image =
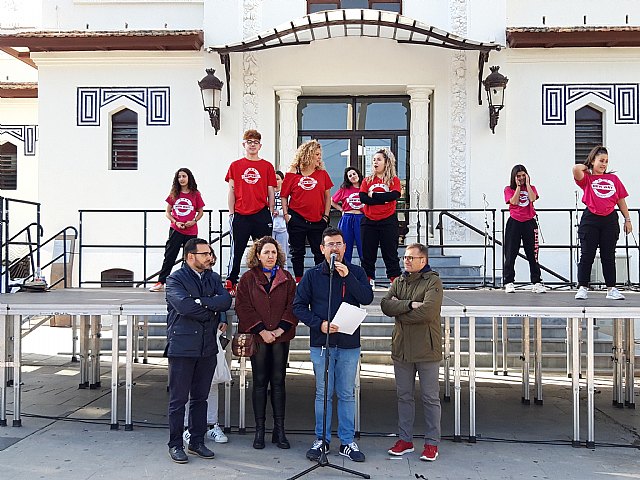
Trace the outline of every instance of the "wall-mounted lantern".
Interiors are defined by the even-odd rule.
[[[490,123],[489,124],[492,131],[495,135],[495,128],[498,122],[499,112],[504,106],[504,92],[508,82],[508,78],[499,73],[499,66],[491,66],[490,68],[491,72],[483,82],[487,95],[489,106]]]
[[[223,82],[214,75],[215,71],[214,69],[206,69],[207,74],[203,79],[198,82],[201,92],[204,110],[208,112],[212,126],[217,134],[220,128],[220,111],[221,93]]]

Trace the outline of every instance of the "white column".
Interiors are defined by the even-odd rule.
[[[297,125],[297,113],[298,97],[302,92],[301,87],[277,87],[275,92],[278,97],[279,111],[279,143],[277,168],[285,172],[294,157],[297,147],[298,126]]]
[[[430,97],[434,90],[430,87],[418,85],[409,85],[406,92],[410,97],[411,116],[410,131],[410,173],[411,177],[408,194],[411,208],[427,208],[431,207],[429,199],[429,109]],[[412,214],[410,217],[408,241],[417,241],[417,221],[416,214]],[[422,214],[420,218],[421,228],[421,243],[427,243],[424,235],[426,231],[426,217]],[[417,203],[419,193],[420,204]]]

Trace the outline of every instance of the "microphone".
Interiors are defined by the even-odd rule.
[[[330,270],[334,272],[336,259],[337,257],[337,253],[331,253],[330,260]]]

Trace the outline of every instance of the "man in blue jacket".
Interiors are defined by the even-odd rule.
[[[188,452],[206,459],[214,459],[214,452],[204,445],[204,437],[206,430],[207,399],[216,365],[217,344],[216,336],[219,320],[219,312],[228,310],[231,305],[231,297],[223,287],[219,275],[210,270],[216,259],[210,246],[206,240],[195,238],[188,241],[184,247],[184,265],[167,278],[166,286],[167,314],[167,345],[165,353],[169,360],[169,403],[168,412],[170,435],[168,444],[170,458],[177,463],[188,463],[188,458],[184,451],[182,434],[185,406],[189,398],[189,431],[191,435],[188,446]]]
[[[342,260],[346,249],[341,230],[330,227],[323,232],[321,248],[326,260],[307,271],[298,286],[294,303],[294,312],[298,319],[310,327],[310,350],[316,381],[315,414],[315,429],[316,439],[306,455],[309,460],[318,461],[323,451],[328,454],[331,429],[332,398],[334,388],[337,396],[338,436],[341,442],[339,453],[357,462],[364,462],[365,456],[354,441],[355,429],[355,380],[360,353],[360,328],[351,335],[340,333],[338,326],[327,321],[332,319],[343,301],[356,306],[371,304],[373,300],[373,293],[365,272],[362,268]],[[322,435],[323,429],[322,420],[323,416],[325,355],[329,355],[328,398],[326,421],[326,435],[323,443]],[[336,254],[335,269],[332,285],[331,312],[328,311],[331,254]],[[327,328],[329,332],[329,352],[325,348]]]

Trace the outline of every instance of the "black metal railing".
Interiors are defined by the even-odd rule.
[[[9,289],[10,275],[10,268],[16,263],[10,261],[10,247],[16,245],[27,246],[29,249],[30,262],[32,274],[40,270],[40,250],[42,233],[41,222],[41,207],[39,203],[25,200],[4,197],[0,197],[0,218],[2,222],[2,228],[0,228],[0,274],[3,284],[3,291],[7,292]],[[16,221],[11,221],[11,211],[16,207],[20,205],[35,209],[34,214],[28,215],[34,219],[27,226],[19,230],[19,231],[13,235],[11,230]],[[26,241],[20,239],[23,233],[26,237]],[[35,229],[35,234],[31,234],[33,229]]]
[[[102,284],[103,280],[85,280],[83,276],[86,251],[90,249],[133,249],[142,251],[142,278],[132,280],[138,286],[145,286],[160,273],[160,269],[154,273],[149,273],[148,256],[149,250],[165,248],[165,243],[156,243],[158,239],[149,240],[149,223],[151,215],[164,215],[166,210],[120,210],[98,209],[79,210],[79,239],[78,282],[79,286],[94,284]],[[132,214],[141,216],[141,222],[137,223],[142,227],[142,243],[86,243],[85,238],[85,231],[89,226],[92,216],[103,217],[116,214],[128,215]],[[212,229],[212,210],[203,210],[207,219],[205,239],[212,243],[211,233],[215,233]],[[178,259],[176,265],[183,260]],[[132,283],[129,279],[126,283]]]
[[[502,247],[504,240],[504,229],[509,209],[466,208],[450,209],[397,209],[401,227],[409,227],[416,240],[432,248],[437,248],[444,256],[446,250],[474,250],[482,252],[482,280],[480,286],[499,287],[499,274],[503,268]],[[98,284],[102,281],[87,281],[82,278],[83,254],[87,249],[126,248],[143,249],[142,262],[143,278],[133,282],[138,286],[145,285],[157,276],[160,271],[148,274],[148,250],[164,248],[164,243],[152,243],[148,237],[149,215],[164,214],[164,210],[80,210],[79,286],[94,283]],[[540,267],[550,278],[544,282],[553,286],[572,286],[576,280],[576,267],[579,251],[576,232],[581,212],[571,209],[537,209],[542,230],[549,216],[556,214],[567,216],[567,227],[561,241],[550,243],[540,242],[539,250],[566,251],[568,275],[545,264],[545,254],[540,255]],[[121,244],[89,244],[82,239],[87,214],[105,214],[142,214],[143,243]],[[213,228],[213,212],[207,210],[209,229],[208,241],[218,252],[217,270],[223,278],[226,274],[227,262],[230,257],[231,239],[228,223],[228,209],[217,210],[217,226]],[[637,282],[631,282],[630,251],[640,253],[639,244],[629,245],[629,237],[622,236],[618,248],[624,249],[627,262],[627,276],[625,285],[638,286]],[[464,233],[460,235],[461,239],[447,239],[445,221],[453,222]],[[479,285],[477,280],[455,281],[458,285]],[[635,217],[637,226],[640,220],[640,209],[629,209]],[[526,259],[524,253],[518,253],[519,258]],[[640,277],[640,263],[635,276]],[[558,235],[559,229],[553,231],[554,238]],[[497,218],[498,212],[502,216],[499,224]],[[438,237],[438,243],[433,242]]]

